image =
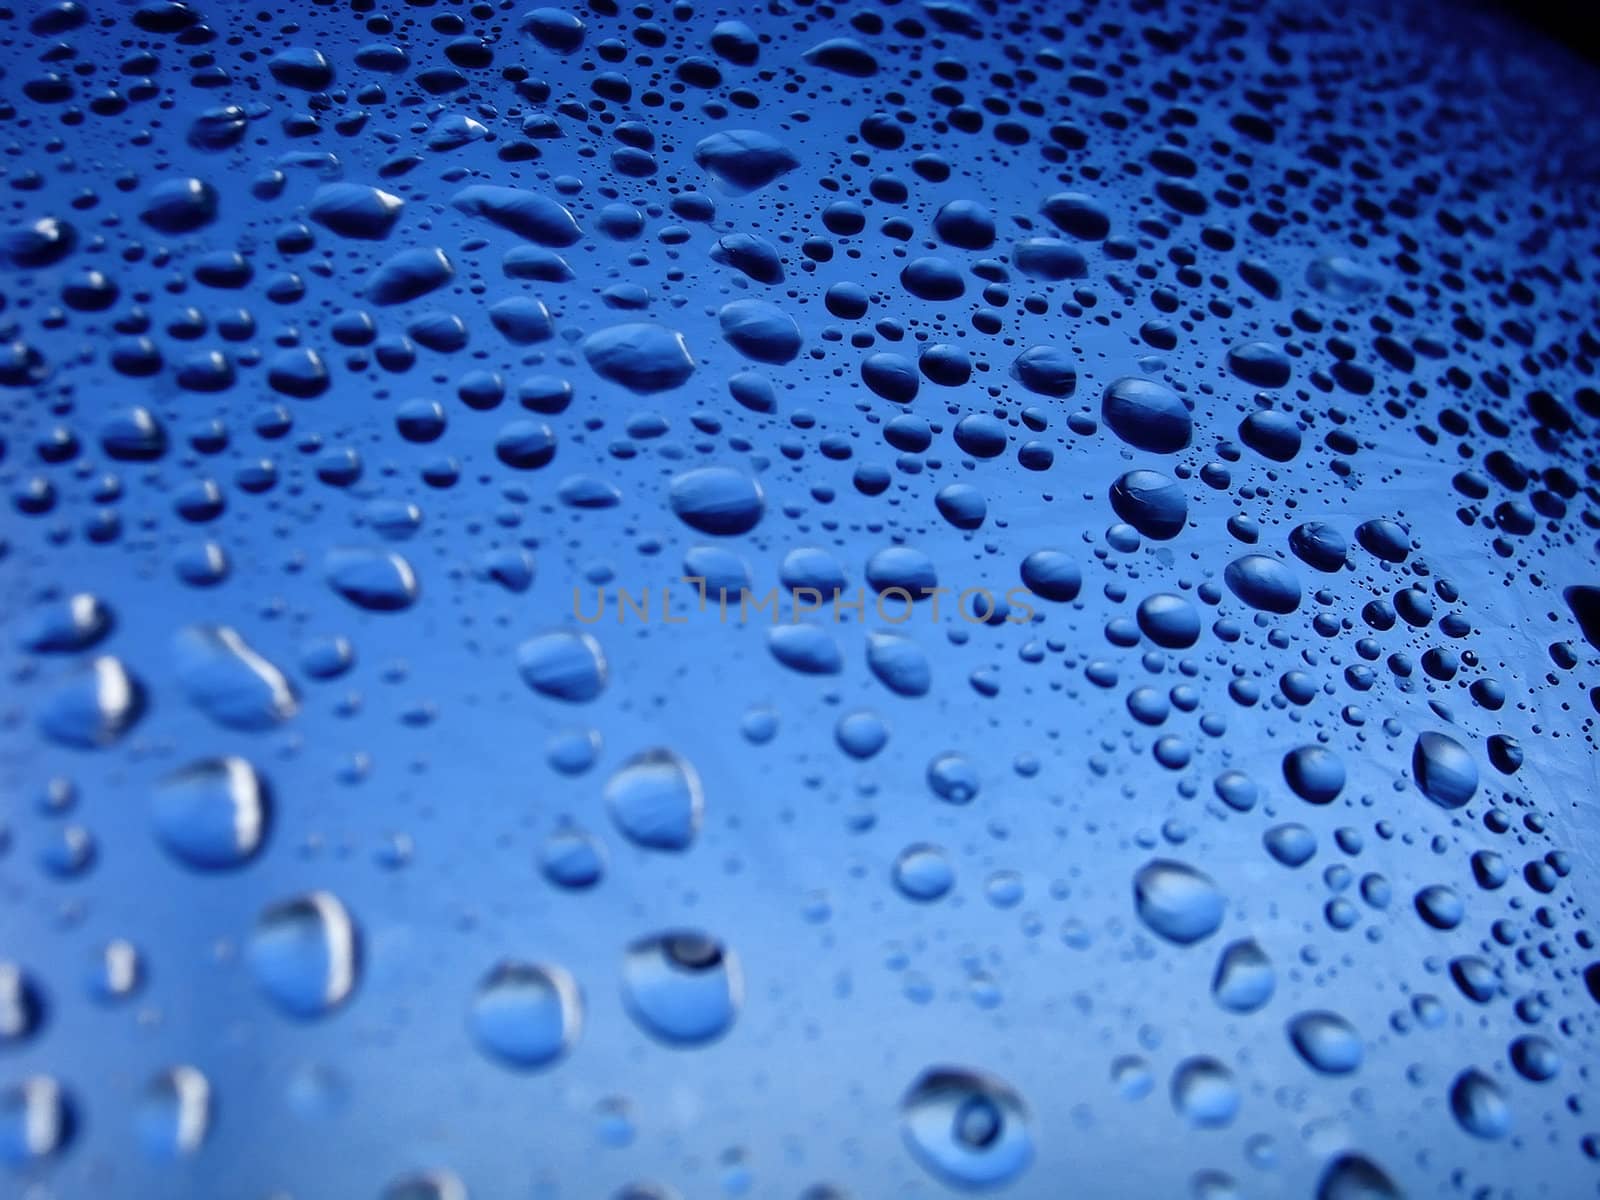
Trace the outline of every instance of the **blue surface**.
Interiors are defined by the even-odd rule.
[[[989,1186],[1014,1197],[1581,1196],[1597,1192],[1596,666],[1597,189],[1593,68],[1477,9],[1419,6],[874,5],[763,10],[431,4],[249,6],[64,2],[0,17],[0,439],[0,1194],[33,1197],[924,1197]]]

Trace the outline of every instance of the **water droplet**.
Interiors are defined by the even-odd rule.
[[[733,195],[742,195],[765,187],[784,174],[799,166],[799,161],[791,151],[771,136],[758,130],[740,129],[721,131],[701,139],[695,147],[694,159],[724,190]]]
[[[1285,866],[1293,868],[1301,866],[1312,858],[1316,851],[1316,840],[1314,834],[1306,827],[1297,823],[1286,823],[1269,828],[1263,836],[1264,843],[1271,856]]]
[[[1177,394],[1162,384],[1137,377],[1124,377],[1114,381],[1106,388],[1102,403],[1102,416],[1110,430],[1131,447],[1157,453],[1174,453],[1188,446],[1192,435],[1192,419],[1187,408]]]
[[[44,1001],[34,981],[16,963],[0,962],[0,1045],[19,1043],[28,1039],[36,1032],[44,1018]]]
[[[1455,810],[1470,802],[1478,787],[1478,769],[1470,753],[1458,742],[1443,733],[1427,731],[1418,736],[1412,755],[1413,776],[1422,792],[1442,808]]]
[[[694,370],[695,363],[682,334],[658,325],[636,322],[613,326],[590,335],[583,343],[583,351],[591,367],[601,377],[639,394],[649,394],[669,390],[686,382]]]
[[[583,236],[571,212],[562,204],[540,194],[513,187],[488,185],[472,185],[456,193],[450,203],[460,211],[480,218],[542,246],[561,248],[572,245]]]
[[[1295,794],[1309,803],[1319,805],[1328,804],[1340,794],[1347,779],[1344,764],[1331,750],[1315,744],[1299,747],[1285,755],[1283,761],[1283,772],[1285,779]]]
[[[258,853],[266,834],[268,815],[266,786],[251,764],[240,757],[199,761],[164,777],[156,784],[152,808],[156,834],[165,849],[185,864],[200,869],[225,869],[239,866]]]
[[[99,947],[93,957],[88,978],[89,993],[92,998],[104,1004],[113,1004],[128,998],[140,989],[144,976],[143,960],[136,946],[124,939],[112,939]]]
[[[1244,1014],[1257,1011],[1271,999],[1276,987],[1276,976],[1269,958],[1254,939],[1242,939],[1231,943],[1221,952],[1212,980],[1212,994],[1219,1006],[1229,1011]]]
[[[1171,1087],[1172,1103],[1177,1113],[1198,1128],[1209,1129],[1222,1128],[1232,1123],[1241,1105],[1241,1095],[1232,1072],[1216,1059],[1208,1056],[1195,1056],[1182,1061],[1174,1071]]]
[[[969,759],[959,753],[949,752],[938,756],[930,762],[926,774],[929,787],[938,798],[950,804],[963,805],[971,803],[979,791],[980,783],[977,771]]]
[[[358,932],[351,916],[337,897],[324,890],[305,894],[267,907],[259,916],[249,946],[249,963],[267,997],[286,1015],[307,1019],[326,1015],[344,1004],[354,990],[359,966]]]
[[[103,655],[76,672],[56,688],[44,703],[38,718],[41,730],[52,740],[70,747],[89,749],[110,745],[125,735],[144,711],[143,687],[118,658]]]
[[[1111,1069],[1112,1080],[1122,1098],[1129,1101],[1141,1100],[1152,1092],[1156,1082],[1148,1062],[1138,1055],[1123,1055],[1113,1061]]]
[[[321,185],[312,197],[309,214],[312,219],[338,235],[354,239],[379,240],[386,239],[400,217],[405,202],[399,197],[371,186],[345,182]]]
[[[112,624],[111,610],[100,598],[91,593],[79,592],[40,606],[25,617],[17,640],[26,649],[36,653],[73,653],[92,647],[109,632]]]
[[[1155,859],[1140,868],[1134,878],[1134,897],[1136,909],[1141,920],[1150,930],[1165,939],[1180,945],[1189,945],[1208,937],[1220,927],[1226,907],[1224,898],[1211,879],[1188,865],[1169,859]]]
[[[329,552],[325,561],[325,568],[330,585],[347,600],[358,607],[372,612],[398,612],[408,608],[417,600],[419,585],[413,569],[404,557],[391,551],[361,548],[345,548]]]
[[[757,481],[734,470],[722,467],[704,467],[683,473],[672,480],[670,500],[673,510],[684,523],[702,533],[733,537],[748,532],[761,520],[765,507],[764,492]]]
[[[472,1004],[470,1021],[474,1038],[487,1055],[510,1066],[529,1069],[544,1067],[566,1054],[578,1037],[582,1021],[581,1002],[575,981],[562,968],[506,961],[497,964],[480,983]]]
[[[1526,1035],[1511,1042],[1509,1058],[1517,1072],[1526,1079],[1533,1082],[1545,1082],[1555,1077],[1561,1069],[1561,1059],[1555,1046],[1548,1040],[1537,1035]]]
[[[200,1149],[209,1133],[212,1107],[212,1092],[209,1080],[194,1066],[181,1065],[159,1072],[147,1085],[137,1108],[138,1137],[145,1153],[154,1159],[164,1161],[190,1156]]]
[[[944,896],[954,884],[954,874],[946,855],[938,846],[922,843],[907,847],[896,859],[893,874],[896,887],[906,898],[920,902],[931,902]]]
[[[1032,1161],[1033,1147],[1029,1116],[1018,1093],[994,1076],[961,1067],[932,1067],[911,1085],[901,1102],[901,1120],[905,1141],[916,1159],[933,1175],[951,1186],[963,1188],[989,1188],[1004,1185],[1019,1177]]]
[[[1253,554],[1233,560],[1224,571],[1224,579],[1231,591],[1252,608],[1278,614],[1292,613],[1300,606],[1301,590],[1298,581],[1287,566],[1265,555]]]
[[[33,1075],[0,1091],[0,1159],[13,1166],[25,1167],[60,1154],[72,1139],[75,1125],[74,1108],[71,1099],[55,1078],[45,1075]]]
[[[1312,1068],[1325,1074],[1339,1075],[1353,1072],[1360,1066],[1364,1056],[1361,1040],[1353,1027],[1337,1014],[1325,1011],[1312,1011],[1298,1014],[1290,1019],[1287,1028],[1289,1040],[1300,1057]]]
[[[737,959],[719,940],[698,931],[675,931],[641,939],[628,946],[623,967],[623,998],[630,1015],[648,1033],[668,1044],[688,1046],[714,1041],[729,1030],[742,1003],[743,983]]]
[[[559,630],[535,636],[522,643],[517,650],[518,670],[524,682],[541,695],[569,702],[588,702],[598,697],[605,688],[610,673],[600,644],[588,633]]]
[[[1450,1088],[1449,1101],[1451,1109],[1462,1129],[1475,1137],[1492,1140],[1503,1138],[1509,1133],[1511,1125],[1511,1110],[1504,1092],[1490,1076],[1475,1068],[1468,1068],[1457,1075]]]
[[[297,714],[299,700],[290,682],[277,667],[252,648],[236,630],[225,626],[196,625],[185,628],[175,637],[174,648],[178,678],[190,701],[211,720],[228,728],[243,731],[257,731],[272,728]]]
[[[556,886],[573,890],[580,890],[595,886],[603,878],[606,867],[606,857],[603,845],[597,839],[581,830],[573,828],[557,830],[546,841],[540,855],[540,866],[546,878]]]
[[[1361,1154],[1345,1153],[1334,1158],[1324,1170],[1317,1185],[1316,1200],[1402,1200],[1403,1194],[1384,1171],[1373,1162]]]
[[[616,825],[632,842],[644,848],[675,851],[688,849],[701,825],[704,804],[700,779],[692,765],[669,749],[653,749],[630,758],[610,777],[605,788],[605,802]]]

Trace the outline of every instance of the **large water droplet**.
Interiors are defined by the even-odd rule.
[[[163,847],[185,864],[201,869],[227,869],[248,861],[260,849],[267,830],[268,812],[266,786],[251,764],[238,756],[196,762],[161,779],[155,787],[152,808],[156,834]]]
[[[24,648],[37,653],[72,653],[91,647],[108,633],[112,624],[111,610],[99,597],[87,592],[80,592],[41,605],[26,616],[19,629],[18,641]]]
[[[1310,1011],[1291,1017],[1287,1027],[1288,1036],[1297,1053],[1312,1068],[1325,1074],[1346,1074],[1360,1067],[1363,1057],[1363,1047],[1359,1036],[1351,1025],[1339,1015],[1325,1011]]]
[[[344,548],[332,551],[326,557],[325,568],[330,585],[342,596],[356,606],[374,612],[397,612],[409,608],[417,598],[420,586],[408,560],[395,552],[366,548]]]
[[[530,1069],[548,1066],[567,1052],[578,1037],[582,1021],[581,1002],[576,983],[563,968],[505,960],[495,966],[479,985],[471,1007],[470,1022],[474,1038],[486,1054],[510,1066]]]
[[[212,1092],[209,1080],[196,1067],[180,1065],[158,1073],[146,1086],[137,1109],[138,1136],[144,1151],[156,1160],[170,1160],[190,1156],[200,1149],[209,1133],[212,1107]]]
[[[673,510],[684,523],[703,533],[726,536],[738,535],[749,531],[760,521],[765,509],[764,492],[756,480],[730,468],[720,467],[702,467],[681,474],[671,482],[670,499]]]
[[[1477,789],[1479,779],[1477,767],[1470,753],[1457,741],[1445,734],[1434,731],[1426,731],[1418,736],[1412,755],[1412,769],[1417,785],[1429,799],[1445,809],[1458,809],[1469,802]]]
[[[1252,554],[1233,560],[1224,571],[1224,579],[1231,591],[1252,608],[1279,614],[1293,613],[1298,607],[1301,599],[1301,586],[1291,570],[1282,563],[1265,555]]]
[[[30,976],[14,963],[0,961],[0,1046],[22,1042],[34,1034],[44,1019],[44,1002],[38,988]]]
[[[74,1132],[75,1118],[73,1103],[63,1087],[50,1075],[33,1075],[0,1091],[0,1159],[13,1166],[27,1166],[58,1154],[68,1145]]]
[[[39,726],[46,736],[63,745],[84,749],[107,746],[119,740],[139,718],[144,708],[143,687],[118,658],[103,656],[73,674],[48,697],[39,714]]]
[[[979,1071],[957,1067],[934,1067],[921,1074],[901,1101],[901,1123],[906,1143],[918,1161],[933,1175],[950,1185],[962,1188],[992,1188],[1015,1180],[1032,1162],[1033,1146],[1028,1114],[1019,1095],[1000,1079]]]
[[[909,899],[921,902],[931,902],[947,894],[954,882],[954,874],[947,857],[941,848],[930,844],[922,843],[907,847],[897,858],[893,870],[894,883],[900,892]]]
[[[1139,917],[1151,931],[1168,940],[1181,945],[1193,944],[1209,936],[1221,925],[1226,906],[1224,898],[1211,879],[1188,865],[1173,860],[1156,859],[1141,867],[1134,877],[1134,901]]]
[[[304,1019],[323,1016],[343,1005],[355,988],[359,966],[359,939],[355,923],[339,899],[327,891],[311,892],[270,906],[259,916],[249,946],[249,962],[258,982],[271,1001],[287,1015]]]
[[[1135,448],[1158,453],[1174,453],[1187,447],[1192,435],[1192,418],[1180,397],[1165,385],[1138,377],[1123,377],[1112,382],[1105,390],[1102,405],[1102,415],[1108,427],[1122,440]]]
[[[693,372],[695,364],[681,333],[651,323],[635,322],[614,326],[591,334],[583,344],[584,354],[597,374],[636,393],[647,394],[668,390],[683,384]]]
[[[1241,1106],[1241,1095],[1232,1072],[1217,1059],[1207,1056],[1195,1056],[1182,1061],[1174,1071],[1171,1087],[1172,1102],[1176,1112],[1198,1128],[1220,1128],[1231,1124]]]
[[[312,219],[335,233],[348,238],[366,240],[381,240],[387,237],[400,217],[405,202],[399,197],[371,186],[345,182],[337,182],[320,186],[312,197],[309,213]]]
[[[1276,976],[1269,958],[1254,939],[1243,939],[1229,944],[1221,953],[1213,976],[1212,991],[1218,1005],[1229,1011],[1243,1014],[1257,1011],[1270,1000],[1276,987]]]
[[[1470,1068],[1458,1073],[1450,1088],[1449,1095],[1450,1107],[1458,1122],[1466,1132],[1476,1137],[1491,1140],[1503,1138],[1509,1133],[1511,1125],[1511,1112],[1509,1103],[1500,1085],[1489,1075],[1475,1068]]]
[[[623,965],[623,999],[630,1014],[643,1030],[669,1045],[699,1045],[719,1038],[730,1028],[742,1002],[743,981],[736,957],[720,941],[702,932],[685,930],[670,932],[641,939],[628,946]]]
[[[599,696],[604,689],[610,672],[600,644],[588,633],[558,630],[531,637],[517,648],[517,666],[522,679],[533,690],[551,698],[572,702],[588,702]]]
[[[250,731],[269,729],[291,718],[298,710],[298,699],[290,682],[278,668],[253,649],[236,630],[225,626],[200,625],[186,628],[177,635],[174,646],[178,678],[191,702],[212,720],[231,729]]]
[[[458,192],[451,199],[452,205],[460,211],[479,217],[540,245],[558,248],[570,246],[579,240],[582,234],[572,214],[564,205],[547,197],[518,188],[489,185],[472,185]]]
[[[676,851],[686,849],[693,841],[702,821],[703,797],[699,776],[691,764],[669,749],[653,749],[628,759],[610,778],[605,787],[605,803],[619,829],[634,843],[645,848]]]
[[[1377,1164],[1359,1153],[1344,1153],[1334,1158],[1324,1170],[1317,1185],[1316,1200],[1402,1200],[1403,1193]]]
[[[1325,746],[1305,745],[1289,752],[1283,758],[1283,773],[1286,781],[1298,796],[1309,803],[1320,805],[1329,803],[1338,796],[1343,789],[1346,779],[1345,767],[1340,758]]]
[[[768,134],[757,130],[740,129],[721,131],[701,139],[695,149],[695,161],[728,193],[738,195],[761,189],[800,164],[789,149]]]

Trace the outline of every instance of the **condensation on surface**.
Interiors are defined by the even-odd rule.
[[[1600,405],[1594,68],[1478,9],[1406,4],[667,4],[56,2],[0,8],[0,1194],[42,1198],[928,1197],[988,1188],[1012,1197],[1573,1197],[1597,1192],[1594,740],[1600,681]]]

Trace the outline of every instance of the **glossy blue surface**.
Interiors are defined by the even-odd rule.
[[[251,5],[66,1],[0,11],[0,1195],[70,1197],[924,1197],[988,1188],[1012,1197],[1576,1197],[1598,1190],[1595,698],[1599,693],[1594,70],[1496,15],[1442,6],[863,4],[855,8],[374,3]]]

